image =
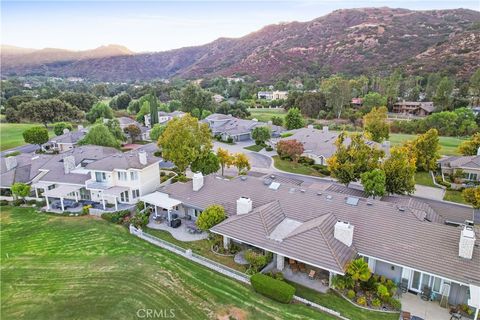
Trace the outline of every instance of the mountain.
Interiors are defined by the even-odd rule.
[[[64,59],[52,58],[48,61],[25,64],[11,60],[2,66],[4,74],[16,74],[21,75],[36,74],[58,76],[76,76],[93,80],[114,81],[178,77],[187,78],[199,78],[221,75],[248,74],[262,80],[272,80],[284,77],[308,74],[316,76],[339,72],[355,75],[367,73],[384,73],[400,66],[410,73],[444,70],[465,78],[479,67],[480,27],[480,12],[463,9],[420,11],[386,8],[340,9],[310,22],[294,22],[271,25],[240,38],[221,38],[204,45],[154,53],[132,54],[76,59]]]

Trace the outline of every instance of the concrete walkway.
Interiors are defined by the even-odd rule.
[[[421,300],[420,296],[411,293],[407,293],[403,295],[401,299],[402,306],[402,310],[406,311],[411,313],[411,315],[417,316],[425,320],[449,320],[451,316],[446,308],[441,308],[438,301],[427,301]]]
[[[424,198],[429,199],[442,201],[445,193],[445,189],[432,187],[416,184],[415,187],[416,189],[413,195],[420,198]]]
[[[175,239],[186,242],[197,241],[202,240],[208,238],[208,235],[205,231],[200,234],[192,234],[187,231],[187,228],[184,220],[182,220],[182,224],[177,228],[173,228],[168,226],[166,222],[157,223],[151,217],[149,222],[146,227],[157,230],[161,230],[169,232]]]

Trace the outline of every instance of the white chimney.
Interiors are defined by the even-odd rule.
[[[462,258],[468,259],[472,259],[475,242],[476,241],[475,234],[474,230],[472,226],[465,225],[462,230],[461,233],[459,244],[459,256]]]
[[[354,226],[347,222],[339,221],[337,221],[334,228],[334,236],[335,238],[349,247],[352,245],[353,240]]]
[[[252,211],[252,201],[250,198],[244,197],[240,197],[237,201],[237,215],[246,214]]]
[[[322,129],[323,133],[328,133],[329,131],[329,127],[327,126],[323,126]]]
[[[313,129],[314,128],[313,125],[308,125],[307,128],[309,129]]]
[[[480,155],[480,146],[477,150],[477,155]]]
[[[70,172],[76,168],[75,161],[75,160],[74,156],[67,156],[63,158],[64,170],[65,174],[69,174]]]
[[[6,169],[8,171],[18,166],[17,157],[15,156],[4,157],[5,161]]]
[[[196,174],[195,172],[192,178],[193,186],[193,191],[198,191],[203,187],[204,183],[204,178],[202,173],[201,172],[197,172]]]
[[[66,134],[70,132],[71,131],[67,128],[64,128],[63,130],[63,134]]]
[[[147,163],[147,155],[146,151],[142,151],[144,150],[138,152],[139,161],[142,165],[146,165]]]

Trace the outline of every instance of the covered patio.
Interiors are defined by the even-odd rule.
[[[400,299],[402,306],[402,310],[411,314],[411,316],[416,316],[426,320],[430,319],[441,320],[447,320],[451,319],[451,315],[449,313],[449,309],[444,308],[440,307],[439,301],[425,301],[421,299],[420,295],[412,293],[404,293]]]
[[[170,198],[168,194],[157,191],[147,195],[140,197],[140,201],[143,201],[145,205],[145,210],[149,206],[153,207],[154,218],[162,218],[166,219],[169,226],[173,219],[177,219],[180,217],[180,213],[177,207],[182,204],[181,201],[171,198]]]
[[[60,206],[61,212],[64,212],[66,207],[76,208],[78,206],[78,202],[80,197],[79,194],[79,190],[83,187],[78,185],[60,185],[57,187],[49,190],[45,188],[43,195],[45,198],[47,206],[47,210],[51,210],[51,206],[49,198],[60,198]],[[65,197],[74,197],[74,201],[70,199],[67,200],[67,204],[65,201]]]
[[[147,226],[149,228],[157,230],[161,230],[169,232],[175,239],[186,242],[194,241],[203,240],[208,238],[208,234],[206,232],[196,233],[191,232],[189,222],[194,222],[190,220],[180,219],[183,220],[179,227],[175,228],[170,227],[167,220],[159,221],[155,219],[154,215],[150,215],[150,220]]]

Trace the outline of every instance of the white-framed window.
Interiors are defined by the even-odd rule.
[[[106,181],[106,176],[105,172],[95,172],[96,181],[98,182],[102,182]]]
[[[138,172],[136,171],[131,171],[130,174],[130,178],[133,182],[134,181],[138,180]]]
[[[120,192],[120,196],[121,202],[129,202],[129,192],[127,191],[125,191],[121,193]]]
[[[440,293],[441,289],[442,279],[435,276],[432,282],[432,291],[438,293]]]
[[[139,197],[140,196],[139,191],[139,189],[136,189],[132,190],[132,199],[135,199]]]
[[[127,172],[125,171],[118,171],[117,174],[119,180],[122,181],[127,181]]]

